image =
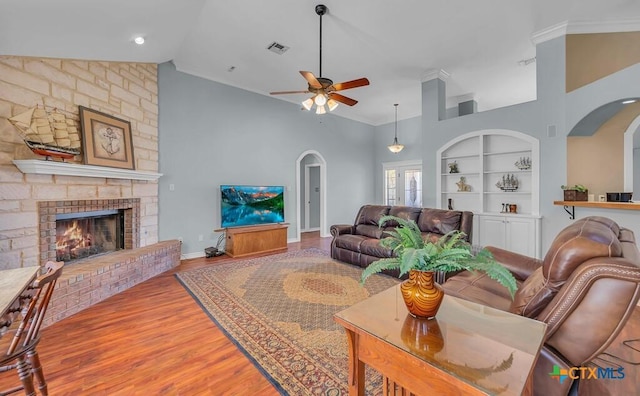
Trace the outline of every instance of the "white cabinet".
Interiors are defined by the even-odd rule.
[[[532,257],[540,258],[540,218],[512,215],[496,216],[498,215],[478,214],[474,220],[478,222],[478,233],[476,243],[482,246],[494,246],[503,248],[510,251]]]
[[[437,207],[446,209],[450,206],[456,210],[467,210],[475,213],[473,244],[497,246],[538,258],[540,242],[539,189],[539,142],[536,138],[519,132],[506,130],[484,130],[466,134],[452,140],[439,149],[437,153]]]

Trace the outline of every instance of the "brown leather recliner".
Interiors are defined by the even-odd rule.
[[[577,221],[560,232],[553,242],[543,261],[493,247],[487,247],[498,261],[507,267],[515,275],[519,286],[513,301],[504,287],[482,274],[463,272],[449,278],[443,285],[447,294],[483,304],[541,321],[548,325],[543,346],[534,370],[534,394],[547,396],[568,394],[574,380],[568,377],[561,385],[558,379],[549,375],[556,365],[563,369],[584,366],[606,349],[619,333],[631,315],[640,297],[640,254],[632,231],[621,227],[609,218],[591,216]],[[588,381],[578,385],[578,394],[584,393],[580,390]]]

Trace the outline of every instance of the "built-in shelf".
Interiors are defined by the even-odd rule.
[[[14,163],[22,173],[29,174],[42,174],[104,178],[152,181],[159,179],[163,174],[158,173],[96,166],[62,162],[47,160],[13,160]]]
[[[532,193],[529,191],[485,191],[484,194],[516,194],[529,195]]]
[[[554,205],[563,206],[565,210],[569,215],[571,219],[575,219],[575,207],[587,207],[605,209],[635,210],[640,210],[640,203],[634,202],[605,202],[583,201],[554,201]]]
[[[526,149],[522,150],[509,150],[490,152],[486,152],[482,154],[485,156],[499,155],[508,154],[526,154],[531,152],[531,150],[529,149]]]
[[[477,176],[480,174],[477,172],[469,172],[465,173],[442,173],[442,176],[460,177],[462,176],[466,177],[467,176]]]
[[[473,243],[482,246],[491,245],[532,257],[541,257],[541,220],[539,214],[539,141],[534,137],[515,131],[495,129],[475,131],[456,137],[437,150],[436,177],[436,207],[445,209],[451,205],[457,210],[468,210],[474,212],[473,231]],[[457,179],[461,174],[445,173],[454,160],[458,170],[468,174],[468,184],[472,186],[473,192],[456,192],[460,187]],[[513,175],[518,181],[518,189],[514,191],[503,191],[495,184],[504,182],[507,175]],[[530,169],[519,169],[517,164],[526,157],[530,162]],[[497,213],[505,208],[505,204],[517,208],[518,212]]]
[[[508,170],[507,171],[503,170],[498,170],[484,171],[484,174],[505,174],[512,173],[510,174],[525,173],[530,173],[532,172],[531,169],[523,170],[518,170]]]

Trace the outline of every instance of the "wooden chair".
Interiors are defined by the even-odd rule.
[[[38,277],[34,281],[14,302],[12,306],[0,320],[0,373],[16,369],[22,385],[6,390],[0,390],[0,395],[6,395],[23,390],[26,395],[35,396],[34,375],[38,383],[39,392],[43,395],[48,395],[47,385],[44,376],[36,348],[40,338],[40,328],[57,281],[62,271],[65,262],[53,262],[49,261],[45,265],[46,272]]]

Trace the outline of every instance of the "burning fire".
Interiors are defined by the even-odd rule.
[[[77,221],[73,221],[72,225],[66,229],[62,236],[56,236],[56,250],[60,253],[72,252],[77,249],[90,247],[92,243],[92,238],[91,234],[85,234],[82,228],[79,226]]]

